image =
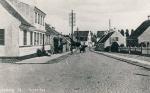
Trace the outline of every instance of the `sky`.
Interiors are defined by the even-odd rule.
[[[24,2],[30,4],[35,5],[38,7],[47,14],[46,18],[46,22],[50,24],[55,27],[57,31],[64,33],[62,34],[67,34],[71,32],[71,28],[69,25],[69,14],[73,9],[76,14],[76,25],[74,28],[75,31],[78,26],[79,30],[81,30],[85,31],[86,30],[90,30],[94,32],[103,30],[107,30],[109,26],[109,19],[111,20],[111,24],[112,28],[121,29],[135,29],[144,21],[148,19],[147,16],[150,15],[150,4],[149,0],[21,0]]]

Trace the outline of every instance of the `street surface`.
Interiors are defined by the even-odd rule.
[[[110,58],[88,51],[85,53],[76,53],[72,55],[66,56],[60,59],[54,60],[44,64],[0,64],[0,93],[150,93],[150,70],[146,69],[123,62]]]

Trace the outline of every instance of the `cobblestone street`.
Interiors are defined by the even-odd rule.
[[[150,70],[146,69],[123,62],[103,56],[89,51],[85,52],[87,53],[76,53],[72,55],[66,56],[60,59],[50,62],[43,64],[0,64],[0,93],[149,93],[150,91]]]

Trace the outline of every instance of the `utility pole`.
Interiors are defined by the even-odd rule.
[[[108,33],[112,32],[111,31],[111,19],[109,19],[109,29]],[[111,35],[109,38],[110,48],[110,53],[111,51]]]
[[[77,26],[77,42],[79,42],[79,28]]]
[[[71,53],[73,53],[73,28],[75,25],[75,14],[73,10],[72,10],[70,14],[70,20],[71,32]]]
[[[111,19],[109,19],[109,33],[111,29]]]

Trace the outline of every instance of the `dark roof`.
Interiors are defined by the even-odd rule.
[[[90,31],[74,31],[74,34],[75,38],[81,41],[87,41],[88,37],[88,35]]]
[[[102,36],[102,38],[97,42],[100,43],[104,43],[108,40],[109,36],[110,38],[111,36],[114,32],[111,32],[107,33],[107,34]]]
[[[142,34],[143,34],[145,30],[149,27],[150,27],[150,20],[148,20],[144,21],[132,34],[128,37],[131,38],[137,38]]]
[[[58,32],[49,25],[50,24],[45,23],[45,28],[47,33],[51,35],[57,35],[62,34]]]
[[[97,31],[97,37],[100,38],[104,35],[106,31]]]
[[[78,33],[79,38],[80,37],[88,37],[89,31],[74,31],[74,36],[76,37]]]

